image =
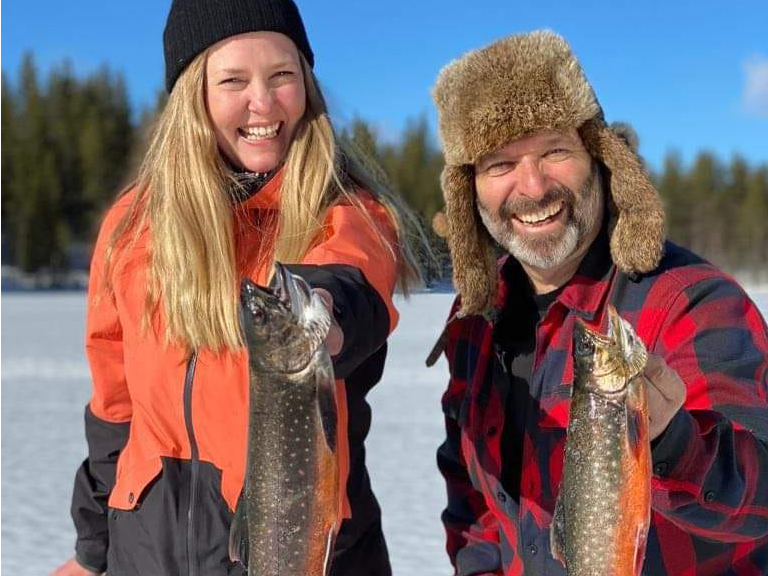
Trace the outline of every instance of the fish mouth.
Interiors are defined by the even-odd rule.
[[[269,287],[260,286],[248,278],[242,279],[240,294],[242,301],[245,302],[250,310],[257,303],[264,305],[272,305],[282,300],[275,290]]]
[[[243,324],[241,318],[241,326],[244,327],[246,334],[250,334],[253,329],[262,330],[268,324],[270,316],[269,310],[281,306],[279,298],[269,289],[258,285],[248,278],[244,278],[241,282],[240,290],[241,310],[241,315],[246,314],[250,317],[249,321]]]
[[[574,329],[574,354],[583,357],[590,357],[594,355],[597,350],[606,350],[612,354],[619,352],[618,348],[612,334],[613,328],[609,323],[608,334],[603,334],[589,327],[581,320],[577,319]]]
[[[609,305],[607,333],[601,333],[589,327],[578,318],[574,327],[573,348],[574,360],[582,364],[591,374],[591,384],[587,384],[586,388],[608,398],[622,395],[627,389],[631,380],[642,370],[647,356],[644,345],[630,324],[620,316],[613,306]]]
[[[268,286],[261,286],[247,278],[242,279],[240,291],[242,312],[248,317],[248,324],[262,334],[276,331],[295,330],[304,332],[318,330],[325,335],[330,325],[330,317],[319,295],[313,293],[309,284],[300,276],[292,273],[287,267],[276,261],[274,265],[274,272]],[[247,334],[254,334],[251,330]]]
[[[296,311],[300,310],[302,300],[306,303],[310,302],[312,298],[311,288],[301,277],[291,274],[287,267],[279,262],[275,261],[274,266],[274,274],[270,286],[274,295],[293,310]]]
[[[281,308],[287,311],[300,309],[300,300],[310,301],[312,296],[309,286],[304,281],[297,281],[297,277],[293,276],[286,267],[278,262],[274,262],[274,275],[268,286],[261,286],[249,279],[243,279],[241,283],[241,299],[253,313],[256,308]]]

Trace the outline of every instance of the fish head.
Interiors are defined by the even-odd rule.
[[[608,334],[603,334],[587,326],[578,318],[574,327],[573,342],[574,369],[577,375],[576,384],[605,397],[620,397],[626,394],[628,384],[644,368],[647,358],[646,348],[629,323],[620,316],[613,306],[608,305]]]
[[[319,346],[323,345],[331,323],[330,313],[321,297],[313,291],[304,279],[292,273],[279,262],[275,262],[275,272],[268,288],[260,286],[245,278],[241,284],[241,326],[248,348],[250,360],[263,369],[276,372],[292,373],[300,371],[308,365]]]

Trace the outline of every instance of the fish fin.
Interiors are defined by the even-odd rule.
[[[323,572],[323,576],[327,576],[330,572],[332,562],[332,558],[335,545],[336,535],[336,524],[334,523],[327,534],[326,549]]]
[[[229,540],[229,557],[232,562],[240,562],[247,571],[248,565],[249,547],[248,530],[247,507],[243,489],[238,500],[230,529]]]
[[[641,576],[642,569],[644,564],[649,524],[647,523],[641,523],[638,527],[635,542],[635,563],[633,576]]]
[[[558,495],[550,527],[550,545],[552,556],[557,560],[566,568],[565,543],[565,508],[563,502],[563,495],[562,491]]]
[[[336,393],[336,388],[335,381],[330,378],[321,378],[317,388],[318,407],[323,430],[328,447],[331,452],[335,453],[336,447],[337,414]]]
[[[643,433],[642,432],[642,420],[643,416],[642,412],[628,403],[626,407],[627,431],[627,435],[630,451],[634,458],[638,459],[642,450]]]

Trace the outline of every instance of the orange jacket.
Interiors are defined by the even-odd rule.
[[[120,198],[107,214],[99,234],[92,263],[86,334],[86,348],[93,379],[93,394],[88,405],[95,418],[112,423],[130,422],[129,439],[119,455],[115,483],[109,496],[109,507],[125,510],[134,508],[145,488],[161,471],[161,457],[190,459],[192,450],[187,425],[191,423],[200,460],[211,463],[221,471],[221,493],[230,509],[234,509],[244,480],[248,413],[248,368],[245,350],[215,354],[205,349],[198,352],[191,398],[191,422],[186,421],[183,398],[188,357],[180,347],[163,344],[156,334],[141,327],[146,285],[147,241],[146,233],[128,253],[122,255],[113,275],[114,297],[96,296],[102,280],[105,248],[118,221],[126,211],[134,195],[133,190]],[[360,191],[359,195],[370,217],[366,218],[357,207],[342,202],[327,209],[322,237],[303,259],[304,264],[341,264],[356,267],[385,303],[389,318],[388,333],[396,326],[398,315],[391,300],[398,266],[381,240],[382,236],[395,246],[397,239],[391,220],[384,207],[369,193]],[[238,258],[242,274],[263,283],[267,271],[254,268],[253,256],[265,242],[273,243],[274,238],[264,238],[252,231],[239,229]],[[242,204],[252,219],[261,219],[266,212],[277,209],[281,177],[279,173],[257,193]],[[344,380],[338,380],[339,424],[339,454],[341,471],[348,471],[346,393]],[[345,516],[349,516],[348,504],[344,502]]]

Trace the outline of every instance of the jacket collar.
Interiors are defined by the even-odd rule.
[[[607,298],[611,284],[611,278],[616,274],[616,268],[612,260],[611,256],[607,226],[604,226],[589,249],[576,272],[566,285],[558,300],[564,305],[588,320],[593,320]]]
[[[280,200],[280,193],[283,177],[284,169],[282,166],[266,180],[259,183],[255,183],[249,194],[240,203],[241,207],[248,210],[265,209],[278,209]]]

